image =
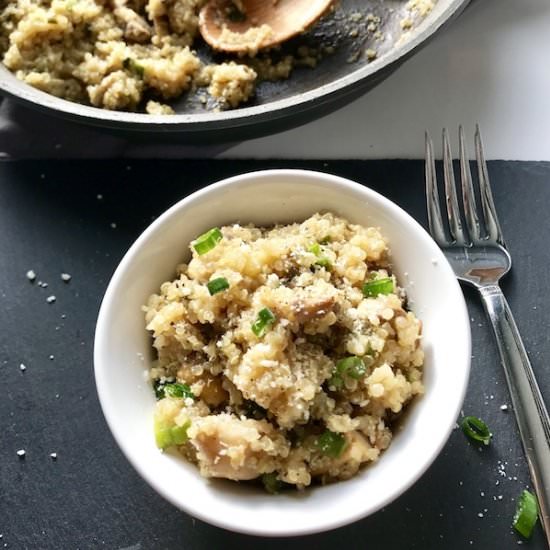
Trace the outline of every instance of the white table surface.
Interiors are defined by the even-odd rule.
[[[296,158],[424,158],[424,129],[437,136],[444,125],[454,131],[461,122],[472,134],[476,122],[480,122],[488,158],[514,160],[550,160],[550,0],[477,0],[448,28],[380,85],[353,103],[323,118],[296,129],[268,137],[242,143],[224,152],[222,157]]]

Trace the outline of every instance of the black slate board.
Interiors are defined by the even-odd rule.
[[[193,519],[168,504],[142,481],[123,457],[110,434],[100,410],[94,384],[92,358],[94,326],[102,295],[120,258],[142,230],[169,205],[201,186],[230,175],[262,168],[291,167],[324,170],[368,184],[402,206],[425,225],[422,161],[333,162],[251,161],[207,161],[166,161],[38,162],[0,163],[0,301],[2,312],[0,339],[0,369],[2,381],[0,416],[0,548],[78,549],[97,548],[137,550],[161,549],[276,548],[425,549],[516,548],[519,543],[533,549],[546,548],[540,525],[529,542],[523,542],[510,528],[517,495],[530,483],[512,411],[502,412],[499,407],[510,402],[490,329],[475,293],[466,291],[473,332],[472,375],[463,411],[485,418],[495,434],[492,446],[480,450],[467,442],[460,430],[455,430],[444,450],[426,474],[406,494],[374,516],[329,533],[285,540],[263,539],[230,533]],[[550,163],[491,162],[489,167],[495,198],[515,268],[503,283],[544,394],[550,402],[548,294],[550,261],[548,205],[550,201]],[[29,282],[24,274],[32,268],[47,288]],[[60,279],[62,271],[73,275],[69,284]],[[25,459],[17,458],[17,449],[26,449]],[[55,304],[45,302],[49,295],[56,295]]]

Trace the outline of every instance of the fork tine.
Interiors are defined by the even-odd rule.
[[[467,229],[472,243],[480,240],[480,229],[479,220],[477,214],[476,201],[472,183],[471,172],[466,149],[463,127],[459,125],[459,151],[461,171],[461,180],[463,204]]]
[[[475,139],[476,159],[477,161],[482,209],[484,217],[484,221],[486,228],[489,240],[500,244],[504,246],[504,241],[492,195],[488,174],[487,165],[485,160],[482,141],[479,126],[476,124]]]
[[[443,132],[443,157],[444,177],[447,212],[451,237],[457,244],[466,245],[466,240],[464,235],[460,218],[453,168],[451,150],[447,131],[444,127]]]
[[[433,237],[440,246],[444,245],[447,241],[444,230],[440,206],[435,167],[435,163],[433,151],[433,144],[428,132],[426,131],[425,135],[426,149],[425,177],[426,181],[426,193],[429,231]]]

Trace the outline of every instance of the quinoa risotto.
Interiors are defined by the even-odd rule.
[[[392,422],[415,395],[423,393],[422,374],[421,322],[408,310],[405,296],[392,274],[388,244],[378,228],[355,225],[330,213],[316,214],[301,223],[269,228],[235,225],[212,229],[191,243],[191,262],[177,266],[177,279],[162,284],[159,293],[151,296],[144,307],[147,330],[152,333],[157,358],[148,372],[158,399],[155,412],[155,438],[160,449],[173,448],[196,465],[204,477],[262,481],[268,491],[277,492],[287,485],[301,489],[315,482],[324,483],[352,478],[364,464],[375,462],[392,441]]]
[[[198,88],[205,88],[200,98],[205,105],[212,100],[215,109],[234,108],[247,101],[254,93],[257,82],[264,80],[274,81],[288,78],[295,66],[315,66],[321,52],[306,47],[298,48],[293,55],[279,55],[273,52],[260,55],[251,50],[246,59],[225,56],[215,63],[204,63],[194,49],[199,39],[198,13],[207,0],[0,0],[0,59],[18,78],[39,89],[65,99],[113,110],[144,110],[151,114],[174,114],[173,109],[165,102]]]
[[[240,42],[253,36],[256,40],[246,55],[239,57],[217,53],[214,58],[201,39],[199,31],[199,12],[207,0],[0,0],[0,60],[17,78],[38,89],[65,99],[111,110],[140,111],[158,115],[174,114],[170,101],[196,102],[209,110],[233,109],[245,104],[254,96],[257,85],[263,81],[279,81],[289,78],[295,67],[315,67],[321,58],[334,52],[341,36],[306,44],[297,43],[289,49],[275,48],[257,51],[263,40],[272,30],[266,25],[250,29],[251,36],[243,36],[224,29],[225,39]],[[363,26],[377,44],[387,39],[378,29],[381,17],[358,10],[350,14],[345,26],[358,45],[349,62],[364,58],[369,62],[377,58],[377,51],[370,46],[365,50],[362,45],[366,38],[357,36],[359,25]],[[426,16],[433,7],[435,0],[409,0],[406,4],[406,17],[401,21],[402,35],[400,40],[406,40],[415,21]],[[237,10],[240,1],[234,0]]]

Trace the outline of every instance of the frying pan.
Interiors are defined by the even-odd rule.
[[[301,43],[315,45],[322,43],[335,46],[334,53],[323,58],[315,69],[305,68],[295,69],[288,81],[264,82],[258,85],[254,99],[242,108],[219,112],[207,111],[196,95],[189,94],[171,103],[177,114],[166,116],[104,110],[67,101],[38,90],[18,80],[0,62],[0,92],[37,109],[75,121],[129,134],[146,134],[149,139],[152,134],[172,134],[181,141],[195,144],[232,141],[259,137],[303,124],[337,109],[381,82],[463,10],[470,0],[438,0],[433,10],[424,18],[417,21],[405,41],[402,37],[401,21],[408,15],[407,6],[408,0],[340,0],[337,10],[306,34],[296,39]],[[376,39],[373,32],[367,30],[366,18],[356,24],[352,13],[374,14],[381,19],[378,28],[384,40]],[[206,48],[199,46],[198,53],[205,61],[213,61],[212,53]],[[373,61],[367,60],[363,52],[369,48],[378,53]],[[282,47],[295,49],[298,44],[294,42]]]

